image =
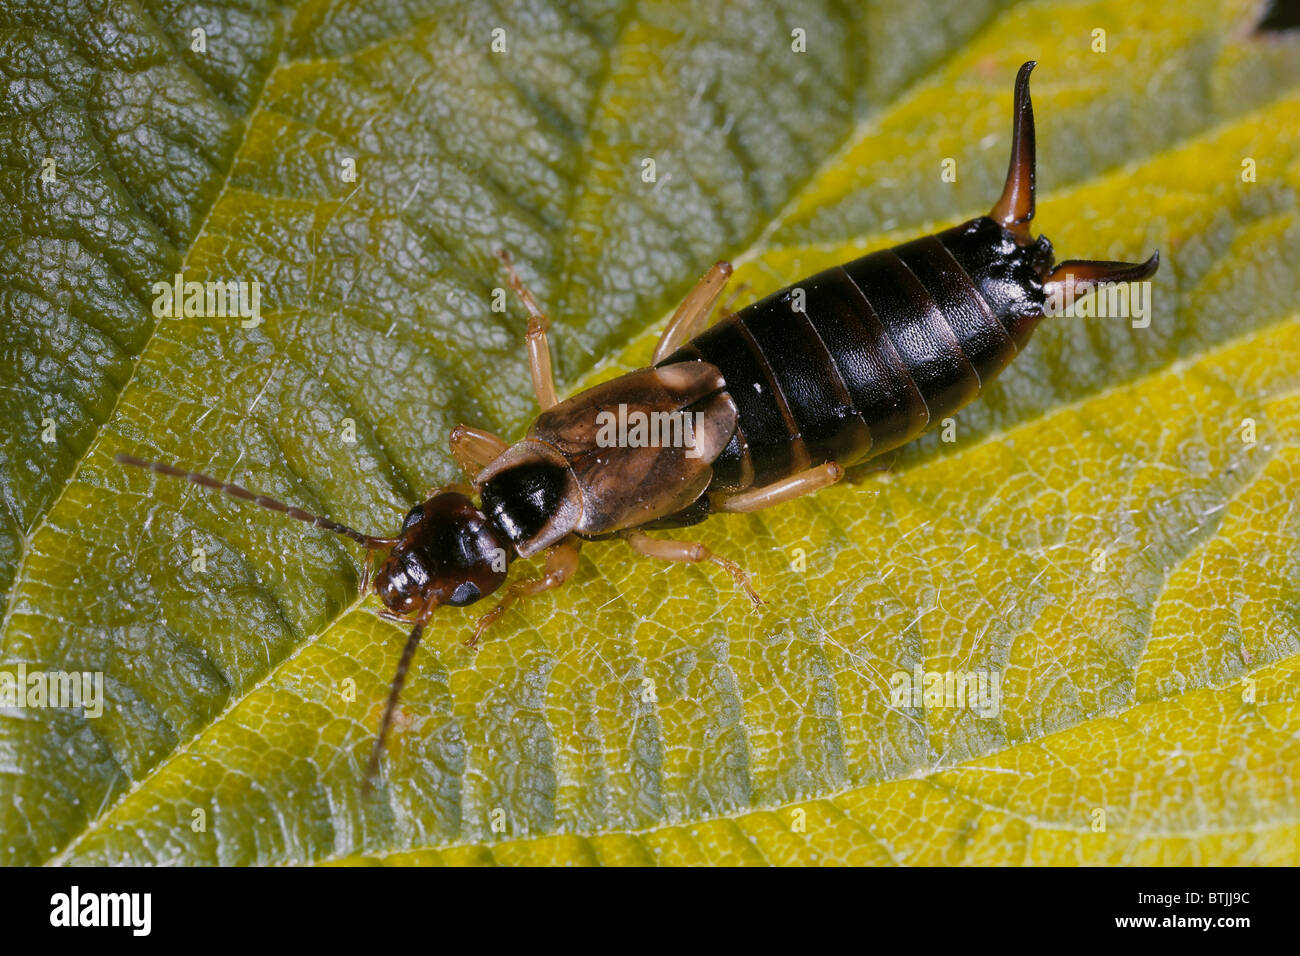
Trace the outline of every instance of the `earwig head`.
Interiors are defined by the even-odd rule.
[[[398,540],[375,576],[374,589],[385,605],[396,614],[408,614],[430,606],[466,606],[497,590],[506,579],[508,563],[513,556],[511,546],[468,497],[458,492],[448,491],[437,494],[407,514]]]
[[[363,794],[371,790],[413,656],[431,612],[440,605],[466,606],[501,588],[514,553],[510,543],[464,493],[443,490],[409,511],[404,520],[400,535],[375,577],[372,587],[391,613],[413,616],[414,622],[394,676],[363,781]]]
[[[465,495],[454,491],[441,492],[408,512],[398,538],[370,536],[340,523],[211,476],[125,454],[117,454],[117,462],[185,480],[286,515],[325,530],[348,537],[372,552],[392,548],[374,581],[374,589],[390,611],[415,617],[390,689],[363,782],[363,793],[371,788],[411,662],[432,609],[441,605],[466,606],[497,590],[505,580],[514,551],[510,542]]]

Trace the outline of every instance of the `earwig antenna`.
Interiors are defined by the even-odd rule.
[[[397,538],[384,538],[367,535],[342,524],[284,503],[264,495],[257,494],[235,484],[221,481],[203,473],[187,471],[165,463],[145,460],[126,454],[116,454],[113,460],[118,463],[142,468],[161,474],[185,479],[197,485],[214,489],[234,498],[249,501],[267,509],[282,513],[301,521],[348,537],[369,549],[389,547],[397,543]]]
[[[1119,283],[1136,281],[1148,278],[1157,271],[1159,263],[1159,250],[1143,263],[1091,260],[1067,260],[1059,264],[1048,274],[1043,283],[1044,295],[1050,299],[1055,297],[1060,301],[1070,301],[1102,283],[1111,282]]]
[[[1003,192],[990,213],[990,217],[1019,238],[1029,241],[1030,237],[1029,224],[1035,213],[1035,197],[1036,153],[1034,120],[1028,80],[1037,61],[1029,61],[1021,66],[1016,79],[1014,98],[1013,135],[1011,157]]]
[[[405,683],[414,654],[420,642],[424,627],[437,602],[431,598],[421,612],[408,637],[391,684],[377,736],[373,746],[362,785],[362,793],[367,794],[371,791],[374,779],[378,773],[380,760],[382,755],[401,693]]]

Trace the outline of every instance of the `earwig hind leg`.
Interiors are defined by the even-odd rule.
[[[504,264],[509,284],[522,302],[529,316],[526,338],[531,376],[536,397],[543,412],[558,403],[553,377],[552,360],[547,337],[550,321],[515,270],[509,253],[502,248],[497,254]]]
[[[853,485],[862,484],[872,476],[883,473],[892,473],[898,458],[898,451],[896,450],[889,454],[886,459],[869,464],[864,463],[860,466],[856,466],[846,470],[844,480]]]
[[[532,596],[560,586],[570,580],[578,568],[581,539],[571,535],[546,550],[546,571],[542,577],[520,581],[510,587],[502,600],[490,611],[479,619],[472,637],[465,642],[467,647],[475,647],[486,630],[501,619],[510,606],[522,598]]]
[[[748,282],[742,282],[733,289],[725,302],[720,304],[708,322],[709,327],[733,314],[736,301],[746,292],[750,290],[751,286]]]
[[[652,364],[657,364],[704,329],[714,306],[734,270],[728,261],[718,261],[704,274],[693,289],[687,295],[669,321],[657,344],[653,355]]]
[[[727,497],[720,497],[714,500],[714,510],[722,512],[745,513],[758,511],[790,501],[834,484],[844,477],[844,468],[834,461],[812,468],[766,486]]]
[[[459,423],[452,430],[449,437],[449,444],[453,456],[462,470],[472,482],[481,471],[507,449],[507,444],[504,440],[489,432]]]
[[[653,538],[639,531],[631,531],[624,535],[624,539],[636,552],[645,556],[671,562],[692,563],[711,562],[726,570],[756,607],[761,606],[764,602],[749,582],[749,576],[739,564],[716,554],[701,543],[669,539]]]

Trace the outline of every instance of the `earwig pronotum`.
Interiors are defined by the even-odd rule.
[[[1010,363],[1043,317],[1048,296],[1070,297],[1097,284],[1145,279],[1157,271],[1158,253],[1144,263],[1069,260],[1054,267],[1050,241],[1030,236],[1035,196],[1035,144],[1028,62],[1016,79],[1011,161],[1003,191],[990,214],[819,273],[707,326],[732,269],[719,261],[704,275],[670,319],[653,354],[653,364],[558,402],[552,377],[547,317],[515,272],[508,254],[500,252],[509,282],[530,315],[526,335],[533,388],[542,411],[522,440],[512,446],[490,433],[459,424],[450,435],[451,452],[473,485],[435,489],[407,514],[397,537],[375,537],[202,474],[121,454],[114,460],[189,480],[349,537],[367,549],[360,592],[376,591],[387,619],[413,623],[392,682],[365,778],[366,788],[375,775],[399,697],[423,629],[437,606],[473,604],[503,586],[510,561],[546,552],[545,575],[513,584],[498,605],[480,618],[470,645],[518,599],[557,587],[575,574],[581,540],[621,537],[639,554],[675,562],[712,562],[724,568],[755,603],[761,603],[740,566],[697,543],[651,538],[644,530],[694,525],[716,512],[754,512],[837,483],[847,466],[903,445],[969,402]],[[599,439],[601,417],[615,408],[653,415],[692,414],[691,442],[610,447]],[[388,551],[376,573],[372,559]]]

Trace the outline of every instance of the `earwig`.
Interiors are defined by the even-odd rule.
[[[469,646],[518,599],[560,586],[575,574],[581,541],[621,537],[639,554],[674,562],[713,562],[728,572],[755,604],[761,603],[742,567],[697,543],[650,537],[645,530],[695,525],[716,512],[756,512],[837,483],[847,467],[899,447],[973,400],[1024,347],[1052,297],[1070,298],[1102,283],[1142,280],[1156,273],[1158,252],[1143,263],[1071,260],[1055,265],[1051,242],[1030,232],[1035,210],[1035,133],[1029,83],[1032,61],[1020,67],[1015,86],[1012,152],[1004,189],[989,215],[828,269],[707,325],[733,269],[720,261],[706,273],[670,318],[650,365],[557,402],[547,336],[549,321],[502,251],[507,278],[530,316],[526,336],[532,385],[542,411],[521,441],[511,445],[490,433],[459,424],[450,435],[450,449],[473,486],[437,488],[407,513],[397,537],[376,537],[206,475],[122,454],[114,460],[195,482],[350,538],[367,549],[359,591],[379,595],[385,618],[412,624],[384,709],[362,787],[370,789],[417,644],[435,608],[474,604],[506,583],[509,562],[546,552],[544,576],[514,583],[494,609],[481,617]],[[613,409],[649,416],[689,416],[688,441],[668,443],[602,440]]]

